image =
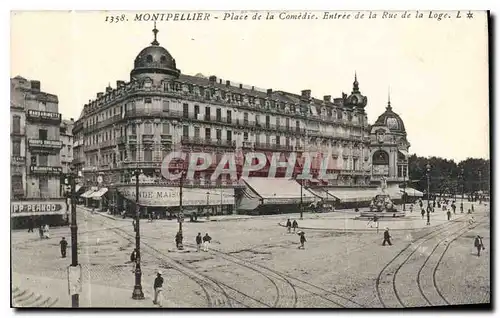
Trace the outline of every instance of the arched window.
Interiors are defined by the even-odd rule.
[[[389,165],[389,155],[384,151],[380,150],[375,152],[372,158],[372,164],[375,165]]]
[[[148,63],[152,63],[153,62],[153,58],[152,55],[147,55],[146,60]]]
[[[161,63],[166,63],[166,59],[167,61],[166,56],[162,55],[160,59]]]

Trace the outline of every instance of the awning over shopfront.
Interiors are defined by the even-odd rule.
[[[89,190],[85,192],[80,196],[83,198],[90,198],[92,194],[92,193],[96,192],[93,190]]]
[[[405,156],[407,158],[409,155],[407,151],[405,150],[398,150],[398,152]]]
[[[381,194],[379,190],[370,188],[351,188],[353,189],[345,188],[328,188],[327,191],[330,195],[336,197],[342,202],[356,202],[371,201],[376,195]]]
[[[230,188],[216,189],[190,188],[183,188],[182,202],[184,207],[191,206],[209,206],[234,205],[234,189]],[[145,186],[140,186],[139,191],[139,203],[141,206],[162,207],[176,207],[180,205],[180,189],[177,187]],[[134,186],[126,186],[117,188],[118,192],[124,197],[129,200],[135,202],[136,198],[136,191]]]
[[[102,188],[97,191],[93,192],[89,197],[95,200],[101,200],[102,196],[107,193],[108,189],[109,188]]]
[[[263,204],[296,204],[301,202],[301,185],[292,179],[280,178],[259,178],[245,178],[243,179],[247,187],[256,193],[263,200]],[[303,187],[302,190],[302,203],[310,203],[321,199]]]
[[[415,189],[406,187],[406,191],[407,195],[411,197],[423,197],[423,193]],[[405,189],[400,189],[400,190],[403,194],[405,191]]]
[[[326,190],[322,188],[309,188],[308,190],[318,197],[318,199],[328,201],[335,201],[338,199],[332,195]]]

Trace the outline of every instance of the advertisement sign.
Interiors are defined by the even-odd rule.
[[[44,111],[36,110],[28,110],[28,117],[33,118],[41,119],[56,120],[61,120],[61,115],[60,113]]]
[[[28,143],[30,147],[49,148],[61,148],[62,146],[62,141],[58,140],[48,140],[34,139],[30,139],[29,138]]]
[[[61,174],[62,172],[62,167],[42,166],[30,166],[30,172],[36,174]]]
[[[234,205],[234,189],[202,189],[184,188],[182,201],[184,206],[203,206],[210,205],[214,206],[221,205]],[[147,206],[170,207],[179,206],[180,192],[178,187],[167,187],[141,186],[139,189],[139,204],[142,206]],[[135,202],[136,198],[135,186],[117,188],[119,193],[129,200]]]
[[[11,217],[27,216],[40,215],[45,215],[64,214],[66,209],[66,205],[64,200],[52,201],[11,201]]]

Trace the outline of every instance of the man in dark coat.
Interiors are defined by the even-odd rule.
[[[133,267],[132,272],[135,272],[135,268],[137,263],[137,261],[140,257],[139,253],[138,253],[137,249],[134,249],[130,256],[130,262],[134,263],[133,264]]]
[[[158,304],[161,308],[162,304],[163,297],[162,292],[163,288],[162,288],[164,281],[163,276],[162,278],[162,273],[163,272],[159,271],[157,272],[157,276],[154,281],[154,293],[155,291],[153,303],[156,304]]]
[[[384,233],[384,237],[383,244],[381,245],[385,246],[386,242],[390,245],[392,245],[390,238],[391,238],[389,231],[389,228],[386,227]]]
[[[483,244],[482,237],[479,235],[477,235],[474,242],[474,246],[476,247],[477,251],[477,256],[480,257],[480,251],[485,249]]]
[[[425,211],[422,207],[421,211],[422,219],[424,219]]]
[[[60,249],[62,258],[65,258],[66,256],[66,252],[68,244],[68,243],[65,239],[65,237],[62,237],[62,239],[59,244],[60,244]]]
[[[208,233],[206,233],[206,234],[203,238],[204,250],[206,252],[208,252],[209,246],[212,238],[208,235]]]
[[[286,223],[286,225],[288,233],[291,233],[291,222],[289,218]]]
[[[199,252],[201,248],[202,242],[202,238],[201,233],[198,233],[198,235],[196,237],[197,252]]]
[[[460,204],[460,211],[462,214],[464,210],[463,203],[462,201]]]
[[[427,211],[427,223],[425,224],[430,225],[430,213],[431,212]]]
[[[298,229],[298,224],[296,220],[293,220],[292,225],[293,231],[295,234],[297,227]]]
[[[448,222],[451,218],[451,211],[449,210],[447,210],[447,216]]]

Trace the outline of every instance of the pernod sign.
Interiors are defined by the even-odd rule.
[[[50,201],[46,202],[30,201],[19,201],[15,202],[11,202],[11,217],[22,216],[36,215],[59,214],[65,214],[65,205],[64,201]]]

